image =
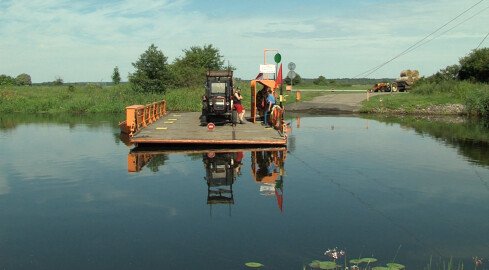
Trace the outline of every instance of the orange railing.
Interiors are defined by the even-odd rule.
[[[134,105],[126,107],[126,121],[119,123],[120,128],[123,133],[128,133],[130,137],[136,132],[140,129],[146,127],[163,116],[166,116],[166,100],[162,100],[145,105]]]

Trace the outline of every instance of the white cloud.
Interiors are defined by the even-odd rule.
[[[352,1],[319,1],[303,2],[300,7],[295,8],[296,2],[282,0],[280,12],[274,12],[274,8],[259,10],[252,1],[247,5],[243,3],[237,8],[214,10],[203,2],[182,1],[110,1],[106,2],[61,0],[18,0],[1,2],[0,10],[0,73],[15,76],[24,72],[30,74],[34,82],[51,81],[60,76],[66,81],[109,81],[113,67],[118,66],[124,81],[127,73],[133,71],[131,64],[153,42],[171,61],[182,54],[182,50],[196,45],[213,44],[230,63],[238,68],[236,72],[237,76],[248,79],[258,74],[258,66],[263,60],[263,49],[279,49],[284,63],[294,61],[297,65],[297,72],[303,77],[351,77],[380,64],[401,52],[479,1],[436,0],[432,1],[384,1],[374,0],[358,2]],[[448,65],[454,64],[478,45],[488,30],[481,27],[489,21],[488,3],[483,2],[434,35],[435,39],[377,71],[371,77],[396,77],[401,69],[418,68],[422,75],[429,75]],[[441,36],[436,36],[464,21],[468,20]],[[291,7],[289,13],[283,13],[287,6]]]

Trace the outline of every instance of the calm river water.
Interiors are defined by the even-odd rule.
[[[431,121],[411,118],[368,119],[352,116],[306,116],[289,118],[291,129],[287,149],[224,149],[217,151],[202,149],[151,149],[127,147],[121,140],[117,125],[124,115],[69,116],[65,115],[12,115],[0,115],[0,269],[246,269],[245,262],[258,262],[265,265],[264,269],[302,269],[314,260],[332,260],[323,252],[336,247],[347,252],[336,263],[344,265],[346,260],[370,256],[379,260],[368,267],[381,266],[393,261],[405,265],[410,269],[424,269],[432,261],[433,269],[440,269],[452,259],[455,265],[464,264],[464,269],[474,269],[473,256],[489,258],[489,130],[487,124],[454,118]],[[478,269],[489,269],[487,259]]]

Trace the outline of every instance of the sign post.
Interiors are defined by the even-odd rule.
[[[288,65],[289,71],[287,75],[289,79],[290,77],[291,82],[290,89],[292,92],[293,80],[296,76],[297,75],[294,70],[295,70],[296,66],[297,65],[293,62],[290,62]],[[297,101],[301,100],[300,99],[300,93],[301,92],[297,91]]]

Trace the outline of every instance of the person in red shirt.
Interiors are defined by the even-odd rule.
[[[240,93],[241,89],[240,87],[237,87],[234,94],[234,106],[238,113],[238,116],[240,124],[244,124],[245,122],[243,121],[244,117],[245,111],[241,103],[242,98],[243,98]]]

